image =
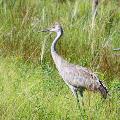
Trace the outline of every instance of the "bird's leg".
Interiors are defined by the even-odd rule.
[[[80,86],[79,91],[81,98],[82,107],[81,108],[83,112],[81,114],[83,117],[84,118],[85,113],[86,115],[85,109],[83,97],[83,93],[85,89],[81,87]]]
[[[73,94],[76,98],[78,103],[79,103],[78,94],[77,93],[77,89],[75,87],[71,86],[70,87],[70,88]]]
[[[83,90],[79,90],[80,96],[83,97]]]
[[[81,87],[79,90],[80,95],[82,100],[81,99],[82,105],[83,106],[84,106],[83,97],[83,91],[84,91]]]
[[[80,109],[79,101],[77,92],[77,88],[73,87],[74,86],[69,85],[70,88],[77,101],[78,108]]]

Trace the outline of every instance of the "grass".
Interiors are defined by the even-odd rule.
[[[0,91],[0,119],[3,120],[11,119],[15,120],[18,119],[27,120],[38,119],[42,120],[43,119],[47,120],[68,119],[72,120],[75,119],[75,120],[80,119],[86,119],[84,120],[91,119],[95,120],[97,119],[102,120],[107,118],[109,120],[114,120],[112,119],[118,120],[119,112],[119,102],[118,100],[120,96],[118,87],[115,86],[119,83],[117,80],[115,83],[111,83],[111,85],[115,85],[110,87],[110,92],[111,96],[105,101],[102,100],[99,93],[93,94],[95,93],[90,93],[87,91],[85,92],[84,99],[85,105],[79,109],[78,108],[75,100],[68,88],[61,79],[58,75],[57,72],[54,72],[53,69],[47,66],[42,68],[41,66],[36,66],[32,63],[26,64],[23,60],[19,59],[11,58],[1,58],[0,63],[0,74],[1,72],[0,80],[1,84]]]
[[[119,50],[117,53],[111,50],[120,46],[120,11],[119,2],[116,0],[112,0],[107,3],[107,6],[104,1],[100,3],[98,14],[95,27],[91,30],[91,6],[90,1],[84,0],[77,0],[74,2],[67,0],[64,2],[57,2],[53,0],[49,1],[49,0],[30,0],[11,0],[9,1],[5,0],[1,0],[0,5],[0,17],[1,15],[0,24],[0,120],[16,120],[20,119],[25,120],[45,120],[79,120],[77,119],[90,120],[119,120],[120,109],[119,104],[120,92],[120,63]],[[76,102],[69,89],[64,83],[56,70],[52,59],[50,53],[50,46],[53,39],[55,35],[54,34],[50,36],[39,32],[40,30],[50,26],[55,21],[59,21],[62,25],[64,29],[64,35],[59,42],[57,46],[59,54],[60,54],[70,62],[73,63],[88,67],[94,70],[105,83],[109,90],[111,95],[104,102],[100,97],[99,93],[92,93],[85,90],[84,100],[85,106],[78,109]]]

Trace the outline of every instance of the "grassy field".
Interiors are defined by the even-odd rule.
[[[111,49],[120,47],[120,5],[119,0],[113,0],[109,1],[101,0],[96,19],[96,23],[93,29],[91,29],[91,0],[77,0],[74,2],[67,0],[64,3],[59,0],[2,0],[0,2],[0,73],[0,120],[120,120],[120,55],[119,51],[116,52]],[[106,100],[101,99],[100,93],[93,93],[85,90],[83,101],[84,99],[84,106],[78,107],[75,99],[71,92],[59,75],[56,69],[50,54],[50,46],[55,34],[50,36],[46,34],[39,32],[42,29],[48,27],[56,21],[59,21],[62,25],[64,29],[64,35],[59,42],[57,46],[58,53],[62,55],[67,60],[72,63],[78,64],[90,68],[98,74],[100,79],[102,79],[108,88],[110,95]]]

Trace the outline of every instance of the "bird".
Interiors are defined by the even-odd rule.
[[[59,22],[55,22],[55,23],[52,27],[42,30],[42,32],[51,32],[49,33],[55,32],[56,34],[56,36],[52,43],[51,48],[51,53],[53,60],[60,75],[66,84],[68,85],[76,99],[78,103],[79,101],[78,95],[80,94],[81,97],[83,97],[83,93],[85,90],[96,91],[100,92],[102,96],[105,100],[107,97],[108,91],[106,86],[105,86],[101,80],[100,81],[96,74],[89,69],[85,67],[70,63],[61,56],[58,53],[56,49],[56,45],[58,41],[61,37],[63,34],[63,29],[60,23]]]

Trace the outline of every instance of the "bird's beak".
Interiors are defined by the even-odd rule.
[[[42,32],[50,32],[49,28],[46,29],[42,30],[40,31]]]

